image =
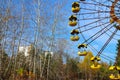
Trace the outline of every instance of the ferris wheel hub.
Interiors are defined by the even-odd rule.
[[[120,12],[119,8],[120,6],[117,6],[120,4],[118,4],[120,1],[118,0],[114,0],[114,2],[112,4],[110,11],[110,16],[113,21],[114,22],[115,22],[120,25],[120,14],[119,16]],[[120,26],[119,25],[116,29],[120,30]],[[118,10],[115,9],[118,8]]]

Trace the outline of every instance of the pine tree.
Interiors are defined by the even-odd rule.
[[[117,48],[117,52],[116,61],[116,65],[120,66],[120,40],[118,40]]]

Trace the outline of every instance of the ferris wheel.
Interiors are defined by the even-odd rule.
[[[101,60],[100,56],[106,48],[110,43],[113,39],[113,41],[118,41],[116,40],[120,39],[120,0],[78,0],[80,1],[73,2],[72,5],[72,10],[73,14],[69,17],[69,26],[70,26],[74,29],[72,30],[71,31],[71,35],[70,39],[75,42],[78,41],[81,43],[77,45],[78,49],[78,55],[81,56],[86,56],[87,54],[86,48],[89,46],[95,49],[97,53],[95,56],[90,59],[93,63],[91,66],[92,69],[98,69],[102,66],[99,63],[100,59]],[[109,70],[117,70],[119,72],[116,78],[116,75],[112,74],[109,76],[111,80],[112,79],[120,79],[120,67],[116,65],[109,67]],[[100,49],[98,50],[94,47],[90,45],[95,45],[97,41],[100,42],[96,44],[100,45],[102,47],[98,48]]]

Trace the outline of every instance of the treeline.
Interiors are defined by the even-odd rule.
[[[3,51],[1,67],[2,68],[0,72],[0,79],[3,80],[38,80],[109,80],[110,71],[108,69],[110,65],[108,63],[102,62],[100,63],[102,67],[99,69],[94,70],[90,68],[90,67],[92,63],[90,60],[90,59],[93,55],[92,56],[92,52],[88,51],[88,55],[82,60],[81,61],[79,57],[74,58],[70,56],[71,55],[65,53],[61,53],[60,51],[55,52],[54,54],[50,54],[51,52],[38,51],[36,55],[35,54],[34,55],[35,51],[33,47],[29,53],[29,56],[25,56],[24,53],[18,53],[16,57],[9,56]],[[34,56],[35,58],[35,64],[34,61]],[[47,54],[47,55],[44,54],[48,53]],[[35,69],[35,74],[34,72]]]

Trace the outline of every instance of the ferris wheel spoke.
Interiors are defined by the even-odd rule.
[[[104,12],[102,10],[98,10],[89,8],[81,7],[80,9],[82,10],[93,11]],[[114,11],[118,11],[120,10],[116,10]],[[107,11],[107,12],[111,12],[109,11]],[[106,11],[105,11],[105,12],[106,12]]]
[[[111,6],[106,5],[102,3],[98,2],[95,0],[90,0],[92,1],[105,6],[110,8]]]
[[[117,32],[118,30],[119,29],[115,29],[115,31],[113,33],[103,46],[96,56],[100,56],[100,55],[104,50],[109,43]]]
[[[97,20],[89,23],[82,26],[78,26],[76,29],[82,28],[92,24],[94,24],[107,18],[103,18],[98,20]]]
[[[113,60],[116,60],[108,56],[101,55],[101,57],[105,59],[106,60],[112,61],[113,63]]]
[[[108,58],[112,60],[115,60],[115,58],[113,58],[107,55],[103,54],[100,55],[105,56]]]
[[[101,36],[107,31],[111,28],[113,27],[110,27],[110,28],[106,30],[97,36],[88,43],[89,44],[96,40],[97,39]]]
[[[106,28],[104,29],[104,31],[102,30],[103,32],[101,32],[101,34],[98,35],[97,34],[95,36],[93,36],[90,39],[92,39],[90,42],[88,42],[89,45],[91,43],[101,36],[106,32],[111,29],[113,26],[111,26],[110,28],[107,28],[107,27],[109,27],[109,25],[108,26],[106,26]],[[94,38],[93,37],[94,37]],[[92,38],[93,38],[93,39]]]
[[[90,37],[91,37],[86,40],[83,43],[85,43],[88,42],[89,40],[96,36],[96,35],[98,35],[99,33],[101,33],[100,35],[102,35],[105,32],[111,28],[113,27],[111,27],[108,29],[107,27],[109,27],[110,26],[110,24],[107,25],[108,25],[101,29],[101,30],[100,30]],[[89,44],[94,41],[98,36],[92,40],[91,40],[92,41],[86,44]],[[107,30],[104,29],[107,29]],[[102,31],[103,31],[103,32]],[[101,32],[102,32],[102,33]]]
[[[90,28],[82,31],[79,33],[81,33],[91,30],[95,28],[102,27],[100,26],[110,23],[108,22],[101,24]]]
[[[94,6],[104,6],[104,7],[110,8],[110,6],[99,3],[99,4],[93,4],[94,3],[82,2],[83,4],[86,4],[86,5],[89,4],[89,5],[94,5]],[[98,2],[97,2],[98,3]],[[101,4],[101,5],[100,4]]]
[[[93,12],[83,13],[76,14],[78,15],[82,15],[93,14],[104,13],[110,13],[110,11],[95,11],[97,12]]]
[[[105,32],[107,36],[111,37],[109,36],[111,36],[110,33],[112,34],[113,33],[113,29],[112,28],[109,30],[109,34],[108,32]],[[115,36],[120,37],[120,34],[116,33]],[[113,37],[114,40],[119,40],[117,38]]]
[[[110,18],[110,16],[106,16],[108,17],[94,17],[90,18],[78,19],[79,20],[90,20],[99,19]]]
[[[106,32],[106,35],[110,37],[111,35]],[[120,35],[119,35],[116,33],[115,35],[120,37]],[[113,37],[114,40],[118,40],[118,39]],[[110,33],[110,30],[109,31]],[[113,33],[113,32],[112,31],[112,33]]]
[[[98,10],[89,8],[81,7],[81,11],[83,8],[83,10],[94,11],[100,11],[102,10]]]

